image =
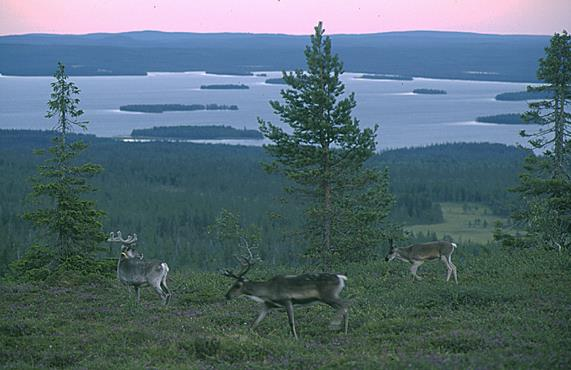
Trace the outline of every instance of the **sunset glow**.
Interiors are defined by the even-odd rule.
[[[79,34],[97,32],[116,32],[140,30],[178,31],[185,32],[235,32],[308,34],[319,20],[323,20],[328,33],[365,33],[412,30],[432,30],[511,34],[552,34],[566,28],[571,24],[571,0],[418,0],[380,1],[376,0],[358,1],[336,0],[124,0],[0,0],[0,34],[45,33],[64,33]]]

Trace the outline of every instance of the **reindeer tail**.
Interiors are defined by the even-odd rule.
[[[163,262],[164,263],[160,263],[162,264],[160,265],[163,270],[167,273],[169,272],[169,268],[167,264]]]

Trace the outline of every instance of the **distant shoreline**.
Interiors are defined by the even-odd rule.
[[[253,71],[251,75],[235,74],[222,74],[208,73],[203,70],[190,70],[188,71],[150,71],[143,73],[121,74],[70,74],[71,78],[78,77],[105,77],[110,78],[119,77],[155,77],[161,74],[166,74],[173,75],[178,74],[182,75],[195,73],[204,75],[219,76],[254,78],[266,77],[259,74],[263,72]],[[480,79],[468,78],[471,76],[466,76],[466,78],[450,77],[414,76],[410,76],[413,80],[456,81],[491,83],[520,84],[528,84],[533,85],[539,83],[536,81],[503,80],[499,79]],[[30,78],[39,77],[37,78],[54,77],[51,75],[38,75],[32,74],[28,75],[24,74],[6,74],[0,73],[0,78]],[[345,74],[363,75],[363,73],[358,71],[345,71]],[[266,73],[280,73],[280,71],[263,71]],[[369,80],[367,79],[362,79],[355,75],[355,79]],[[266,84],[279,84],[270,82]],[[270,80],[275,78],[266,78]],[[278,77],[274,79],[282,79]],[[489,75],[481,75],[485,76]]]

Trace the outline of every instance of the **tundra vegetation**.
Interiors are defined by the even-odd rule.
[[[53,259],[60,249],[54,228],[46,235],[17,219],[27,187],[23,185],[40,160],[24,153],[34,147],[47,148],[55,132],[0,131],[0,196],[3,201],[0,225],[4,239],[0,245],[2,262],[14,261],[0,283],[0,366],[8,368],[111,368],[120,365],[127,368],[405,368],[566,368],[571,361],[570,273],[571,263],[566,233],[550,233],[566,227],[569,195],[567,172],[568,167],[567,114],[564,109],[569,89],[541,73],[564,94],[532,107],[529,116],[540,115],[546,130],[553,130],[553,141],[541,131],[532,145],[549,145],[544,155],[533,157],[530,151],[493,144],[452,144],[371,154],[369,136],[353,128],[357,123],[348,116],[355,103],[351,96],[341,100],[348,133],[366,143],[356,173],[378,173],[383,179],[385,166],[391,170],[395,209],[382,221],[415,224],[424,219],[456,226],[465,218],[447,219],[452,209],[474,219],[469,228],[487,229],[488,212],[506,217],[513,205],[522,207],[527,225],[509,234],[497,227],[495,235],[499,243],[460,241],[461,232],[455,237],[454,263],[461,275],[458,285],[447,283],[440,264],[425,264],[422,281],[412,282],[406,268],[380,260],[388,246],[381,242],[364,255],[349,254],[347,259],[326,258],[349,279],[340,297],[349,301],[351,321],[347,334],[324,329],[335,314],[323,304],[296,310],[298,342],[290,338],[286,315],[275,315],[252,330],[249,324],[255,317],[253,303],[244,299],[225,303],[228,280],[213,269],[227,266],[240,242],[257,249],[265,264],[251,273],[251,280],[265,281],[274,275],[303,274],[316,269],[300,257],[312,243],[302,231],[308,203],[280,189],[294,185],[296,179],[265,175],[258,162],[270,163],[277,158],[261,149],[169,143],[130,144],[66,132],[65,145],[82,139],[91,144],[84,156],[104,165],[106,170],[91,181],[102,190],[92,195],[108,213],[103,221],[106,228],[137,230],[148,237],[140,249],[178,266],[169,276],[170,306],[162,306],[148,289],[141,292],[140,305],[116,279],[116,253],[95,250],[101,227],[98,217],[85,229],[78,225],[70,236],[87,235],[72,247],[86,246],[66,258]],[[67,83],[61,66],[61,81],[57,74],[53,93],[74,108],[51,111],[61,119],[79,117],[77,89]],[[323,61],[336,72],[327,81],[335,81],[342,69],[331,54],[318,26],[307,55],[313,64]],[[289,84],[285,94],[295,95],[302,82],[324,87],[319,76],[297,72],[283,77]],[[554,72],[558,70],[550,52],[568,46],[568,34],[556,35],[542,65]],[[525,155],[535,159],[528,160],[516,195],[505,191],[515,184]],[[23,257],[21,244],[39,238],[49,247],[30,248]],[[435,235],[417,232],[411,238],[435,239]],[[100,216],[90,199],[87,214]],[[67,86],[70,95],[58,95],[58,87]],[[342,91],[342,85],[332,83],[330,91]],[[279,112],[285,106],[273,102],[274,109]],[[45,264],[56,259],[57,269]],[[68,152],[76,166],[79,159]],[[274,131],[286,143],[290,139]]]
[[[300,340],[296,341],[290,334],[286,314],[273,311],[253,332],[249,326],[258,314],[258,305],[247,299],[224,301],[229,279],[217,273],[182,270],[171,271],[169,285],[174,294],[168,307],[162,306],[152,290],[141,290],[141,305],[136,305],[132,296],[127,300],[127,290],[115,280],[114,264],[104,273],[82,274],[68,273],[55,285],[51,283],[2,282],[0,294],[0,363],[7,368],[113,368],[119,363],[128,368],[390,368],[567,368],[571,358],[571,319],[568,308],[571,304],[570,285],[571,257],[566,253],[560,255],[543,249],[513,249],[483,248],[476,254],[459,246],[455,253],[455,263],[461,275],[458,285],[444,282],[445,273],[440,264],[424,264],[422,281],[412,282],[407,267],[373,259],[365,263],[348,263],[343,268],[349,279],[341,297],[351,301],[348,333],[331,332],[326,327],[336,314],[326,305],[314,305],[296,309],[296,326]],[[276,274],[304,273],[304,268],[281,267],[252,270],[252,280],[264,280]]]

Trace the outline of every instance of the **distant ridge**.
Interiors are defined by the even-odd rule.
[[[97,33],[81,35],[35,34],[0,36],[0,73],[4,75],[51,75],[58,61],[66,63],[70,75],[143,75],[151,71],[173,72],[207,70],[213,72],[222,71],[238,73],[302,68],[305,62],[303,52],[305,46],[309,41],[308,36],[277,34],[223,33],[199,33],[144,31],[135,31],[120,33]],[[366,34],[344,34],[332,35],[334,52],[339,54],[347,71],[371,74],[388,74],[420,77],[525,82],[536,82],[537,63],[549,41],[549,36],[525,35],[500,35],[459,32],[425,31],[409,31]],[[482,74],[467,73],[476,71]]]

